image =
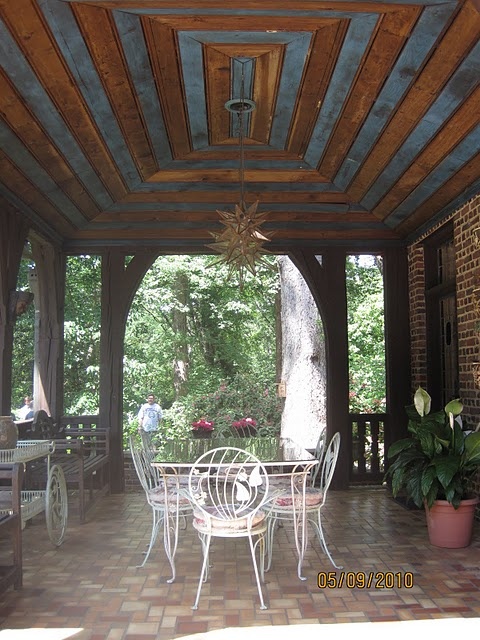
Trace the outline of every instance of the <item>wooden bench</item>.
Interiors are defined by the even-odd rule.
[[[101,429],[98,425],[98,416],[64,416],[59,423],[59,432],[64,437],[55,439],[55,452],[52,458],[53,464],[60,464],[64,472],[68,489],[78,489],[78,501],[80,523],[84,523],[88,513],[102,496],[107,495],[110,490],[110,475],[109,429]]]
[[[23,465],[19,463],[1,463],[0,468],[0,555],[2,563],[10,559],[10,563],[0,565],[0,593],[3,593],[11,584],[16,590],[22,586],[23,573],[22,562],[22,534],[21,511],[21,491],[23,476]],[[4,545],[5,539],[9,540],[9,550]]]
[[[84,523],[89,512],[101,497],[109,493],[110,489],[110,476],[109,429],[101,429],[98,425],[99,419],[97,415],[85,415],[81,416],[63,416],[59,422],[53,427],[44,428],[45,435],[54,435],[48,438],[54,440],[55,450],[51,458],[51,464],[57,464],[61,466],[65,476],[67,489],[78,491],[78,509],[80,522]],[[46,482],[47,475],[46,462],[32,464],[29,470],[29,479],[33,480],[38,489]]]

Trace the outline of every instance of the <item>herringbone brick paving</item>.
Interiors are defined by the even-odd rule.
[[[270,608],[261,612],[246,540],[230,541],[216,538],[212,543],[212,580],[204,585],[198,611],[191,610],[200,568],[200,544],[191,526],[182,532],[177,557],[177,580],[167,585],[168,567],[160,540],[145,567],[138,568],[150,534],[151,513],[142,493],[107,496],[85,524],[80,526],[74,514],[70,517],[66,539],[60,548],[52,548],[42,514],[24,529],[24,588],[19,591],[9,590],[0,597],[0,629],[79,628],[84,630],[74,637],[83,640],[171,640],[185,635],[229,627],[414,620],[448,617],[478,617],[480,622],[480,523],[476,523],[474,540],[470,548],[455,550],[442,550],[429,546],[423,513],[404,509],[389,497],[384,488],[356,488],[345,491],[331,491],[324,513],[324,530],[332,555],[343,567],[343,574],[331,566],[312,536],[304,566],[305,583],[297,578],[294,546],[291,531],[285,527],[277,532],[272,570],[266,576],[264,594]],[[330,579],[343,580],[342,586],[325,587],[322,572],[331,572]],[[413,574],[413,588],[404,585],[404,574]],[[362,588],[362,576],[372,575],[372,583]]]

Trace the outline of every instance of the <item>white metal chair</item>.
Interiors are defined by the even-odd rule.
[[[157,468],[152,466],[151,450],[146,450],[136,445],[132,435],[130,441],[130,448],[136,472],[146,496],[147,501],[152,509],[152,527],[150,540],[145,557],[139,568],[146,564],[156,540],[160,527],[163,523],[165,551],[172,570],[172,576],[167,582],[172,583],[175,579],[176,573],[174,561],[178,537],[179,522],[182,518],[186,524],[185,515],[192,510],[190,501],[185,493],[188,482],[188,478],[181,478],[172,474],[167,475]]]
[[[306,480],[307,486],[314,486],[319,472],[321,468],[326,447],[326,429],[323,429],[319,437],[314,452],[314,456],[318,463],[311,466]],[[292,487],[290,474],[277,474],[270,478],[270,489],[282,490],[287,491]],[[301,470],[297,469],[294,471],[298,472]]]
[[[267,608],[264,602],[260,581],[264,579],[265,539],[267,527],[267,514],[263,508],[268,500],[268,474],[260,460],[248,452],[234,447],[221,447],[209,451],[199,457],[191,469],[189,477],[189,494],[194,506],[193,517],[193,526],[197,530],[202,546],[203,560],[195,602],[192,608],[197,609],[203,582],[207,580],[209,567],[209,550],[212,537],[238,538],[243,537],[248,538],[260,601],[261,609]],[[258,547],[259,553],[259,565],[257,564],[256,551]]]
[[[294,474],[291,481],[291,487],[280,494],[276,494],[273,499],[268,522],[267,555],[267,571],[271,567],[274,532],[278,521],[292,521],[295,527],[302,526],[301,515],[305,513],[306,521],[311,523],[316,533],[323,550],[335,568],[342,569],[334,561],[328,549],[324,536],[321,519],[321,510],[326,501],[327,494],[333,475],[338,457],[340,445],[340,433],[335,433],[324,452],[318,477],[318,487],[310,485],[304,487],[302,492],[294,486],[297,481]],[[302,532],[306,539],[308,535],[306,526]],[[305,579],[300,575],[301,563],[299,563],[299,578]],[[303,513],[302,506],[302,499],[305,505]],[[296,539],[300,537],[297,532]]]
[[[325,453],[327,441],[326,434],[326,428],[323,428],[316,445],[314,454],[318,464],[313,467],[312,466],[312,470],[309,481],[311,486],[315,486],[316,480],[319,472],[322,466],[323,461],[323,457]]]

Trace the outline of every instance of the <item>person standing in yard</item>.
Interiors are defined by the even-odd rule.
[[[153,437],[157,434],[160,422],[162,420],[163,414],[161,407],[157,402],[154,394],[148,394],[146,403],[141,406],[138,415],[138,421],[139,425],[138,430],[142,438],[142,442],[148,445],[151,445]]]
[[[24,397],[24,406],[19,409],[15,412],[18,416],[18,420],[22,421],[27,420],[33,418],[34,414],[33,409],[33,399],[29,396]]]

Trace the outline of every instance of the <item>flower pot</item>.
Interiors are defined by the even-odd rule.
[[[235,432],[238,437],[255,437],[257,433],[256,428],[252,426],[247,426],[245,427],[241,427],[235,428]]]
[[[0,416],[0,449],[13,449],[16,447],[18,439],[18,433],[17,426],[14,422],[11,416]]]
[[[204,439],[211,438],[212,436],[213,431],[206,430],[202,429],[197,429],[199,430],[192,430],[192,437],[195,439]]]
[[[475,509],[479,501],[478,497],[469,499],[462,500],[458,509],[455,509],[447,500],[436,500],[430,509],[426,507],[427,524],[430,543],[435,546],[445,548],[461,548],[469,546],[472,538]]]

